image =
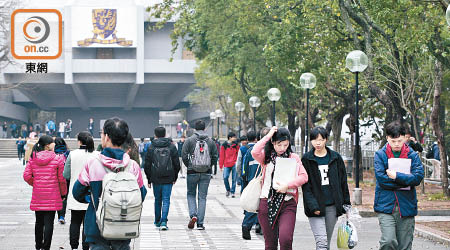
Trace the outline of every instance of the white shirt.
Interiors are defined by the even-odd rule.
[[[270,162],[270,163],[266,165],[266,169],[264,178],[263,182],[263,186],[261,192],[260,198],[264,198],[266,199],[268,198],[271,185],[272,177],[272,173],[274,170],[274,166],[272,162]],[[286,194],[285,201],[287,201],[293,198],[293,195],[289,194]]]

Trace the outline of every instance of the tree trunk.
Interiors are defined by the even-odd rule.
[[[297,129],[296,125],[295,127],[295,122],[296,112],[294,111],[289,111],[287,112],[288,120],[288,129],[291,135],[291,140],[290,144],[295,146],[295,133]]]
[[[440,98],[442,91],[442,83],[443,73],[442,64],[437,61],[436,64],[436,70],[437,76],[435,86],[433,102],[433,107],[431,117],[431,121],[434,132],[437,138],[439,149],[441,161],[441,175],[443,192],[446,196],[450,196],[450,193],[448,187],[448,171],[447,156],[445,146],[445,138],[443,133],[443,129],[440,122],[442,118],[440,118],[441,114],[441,108]]]

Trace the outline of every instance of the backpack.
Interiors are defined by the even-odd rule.
[[[153,150],[152,174],[153,175],[154,174],[156,178],[163,177],[168,177],[174,174],[174,171],[171,156],[170,148],[168,147],[155,147]]]
[[[125,170],[132,165],[131,159],[127,167],[122,166],[118,172],[115,172],[105,167],[108,173],[104,177],[102,184],[102,193],[99,199],[98,208],[95,208],[95,204],[92,192],[91,191],[91,196],[96,214],[96,221],[102,237],[108,240],[125,240],[139,237],[140,230],[139,230],[142,207],[142,199],[140,189],[135,175]]]
[[[205,139],[201,139],[197,137],[195,146],[193,154],[191,156],[191,166],[193,171],[200,173],[204,173],[209,171],[211,167],[211,159],[209,147],[207,143],[207,138]]]

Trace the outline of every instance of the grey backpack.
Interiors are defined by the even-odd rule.
[[[209,171],[211,167],[211,162],[210,151],[207,142],[208,138],[204,139],[196,138],[196,142],[193,154],[191,156],[191,167],[195,172],[202,173]]]

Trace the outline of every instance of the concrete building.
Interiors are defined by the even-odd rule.
[[[183,50],[181,45],[172,55],[172,41],[170,37],[174,22],[169,22],[164,28],[154,31],[150,29],[156,20],[151,20],[145,8],[154,1],[125,1],[121,0],[95,1],[82,0],[76,1],[55,1],[39,1],[39,8],[57,9],[61,12],[63,25],[62,32],[62,53],[59,58],[50,60],[15,59],[15,63],[9,65],[1,72],[0,83],[13,84],[16,88],[0,92],[0,117],[28,122],[30,108],[56,112],[56,122],[72,119],[74,133],[87,129],[89,117],[94,118],[96,133],[104,120],[113,116],[118,116],[128,121],[133,137],[147,137],[153,134],[154,127],[160,124],[160,111],[169,111],[188,107],[188,103],[182,99],[190,92],[195,81],[193,73],[197,63],[188,52]],[[102,39],[96,35],[95,10],[113,10],[114,28],[105,28],[101,31],[113,33],[108,38]],[[47,62],[47,73],[26,73],[27,69],[26,64],[31,62],[38,63]],[[22,5],[23,8],[34,8],[38,4],[30,1],[30,5]],[[88,44],[93,38],[97,38],[97,43]],[[120,44],[118,40],[123,38],[127,43]]]

